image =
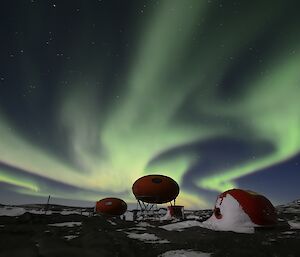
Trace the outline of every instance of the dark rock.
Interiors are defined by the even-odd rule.
[[[251,256],[266,257],[273,256],[280,257],[291,256],[295,257],[300,256],[299,242],[300,238],[300,230],[291,230],[288,221],[300,221],[299,202],[294,202],[290,204],[279,206],[277,208],[279,220],[278,226],[273,227],[256,229],[254,234],[242,234],[231,232],[219,232],[197,227],[188,228],[181,231],[166,231],[159,226],[170,223],[170,221],[146,221],[153,226],[142,229],[137,228],[137,222],[111,218],[108,219],[102,216],[85,217],[77,214],[68,215],[54,214],[50,215],[25,213],[18,217],[0,217],[0,257],[54,257],[58,256],[71,257],[83,256],[92,257],[96,256],[143,257],[157,256],[170,250],[189,249],[202,252],[212,253],[214,257],[221,257],[228,256],[232,257]],[[170,243],[149,243],[128,237],[128,233],[141,234],[145,233],[152,234],[163,240],[168,240]],[[189,213],[201,221],[207,219],[211,214],[212,210],[189,211]],[[82,226],[66,227],[57,227],[47,225],[51,223],[72,222],[82,222]]]

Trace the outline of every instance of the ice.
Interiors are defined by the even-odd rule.
[[[48,224],[48,226],[63,227],[68,227],[81,226],[82,224],[82,222],[64,222],[62,223],[56,223]]]
[[[185,250],[181,249],[183,250],[174,250],[166,252],[158,256],[161,257],[210,257],[211,255],[210,253],[206,253],[197,251],[189,250]]]

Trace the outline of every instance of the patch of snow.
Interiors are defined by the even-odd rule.
[[[148,229],[144,227],[130,227],[132,228],[119,229],[115,230],[120,232],[123,231],[129,231],[127,230],[134,231],[144,231]]]
[[[58,213],[62,215],[67,215],[76,214],[85,216],[89,216],[89,212],[85,211],[83,212],[80,210],[65,210],[54,212],[50,210],[48,210],[47,209],[46,214],[44,209],[40,208],[16,207],[4,206],[5,207],[0,207],[0,216],[19,216],[25,213],[26,212],[28,212],[32,214],[36,214],[40,215],[42,214],[51,215],[54,213]]]
[[[131,227],[133,228],[129,228],[126,230],[148,230],[144,227]]]
[[[220,226],[220,225],[213,222],[207,221],[206,221],[202,223],[201,227],[212,230],[219,231],[230,231],[238,233],[243,233],[252,234],[255,232],[254,227],[241,226],[233,227],[235,226],[230,226],[224,225],[226,226]]]
[[[161,240],[160,238],[153,234],[145,233],[139,234],[135,233],[131,233],[127,232],[126,233],[130,239],[136,239],[142,241],[146,243],[171,243],[167,240]]]
[[[197,227],[203,227],[202,223],[198,221],[192,220],[186,220],[188,221],[179,222],[166,225],[160,226],[160,228],[170,231],[183,231],[181,230],[191,227],[199,226]]]
[[[186,219],[190,219],[197,220],[199,219],[199,216],[198,216],[191,214],[193,215],[188,215],[187,214]]]
[[[48,215],[52,215],[54,212],[50,210],[48,210],[47,209],[46,214],[44,209],[34,209],[18,207],[14,207],[4,206],[5,207],[0,207],[0,216],[19,216],[25,213],[26,212],[28,212],[32,214],[44,215],[44,214]],[[76,214],[84,216],[89,216],[89,212],[81,212],[81,210],[62,210],[54,213],[58,213],[62,215],[67,215]]]
[[[300,213],[300,209],[291,207],[287,208],[282,211],[285,213],[292,213],[295,214],[293,213],[297,214]]]
[[[300,222],[290,221],[288,221],[288,225],[289,224],[291,229],[300,229]]]
[[[289,207],[291,205],[285,204],[283,204],[276,207],[279,209],[281,209]]]
[[[68,227],[81,226],[82,224],[82,222],[64,222],[62,223],[58,223],[48,224],[48,226],[63,227]]]
[[[129,211],[126,211],[124,215],[125,216],[125,220],[128,221],[133,221],[133,212]]]
[[[67,210],[63,210],[59,212],[61,215],[65,215],[78,214],[80,215],[80,211],[73,211]]]
[[[216,203],[216,208],[219,208],[222,215],[223,216],[219,219],[213,214],[209,219],[203,222],[203,227],[214,230],[221,231],[231,231],[241,233],[254,233],[254,227],[257,227],[257,225],[253,223],[248,215],[244,211],[237,200],[228,193],[223,199],[218,199]]]
[[[164,214],[168,211],[167,210],[166,208],[159,208],[158,213],[163,215]]]
[[[32,214],[36,214],[41,215],[42,214],[51,215],[52,213],[52,211],[48,210],[45,214],[45,210],[39,209],[41,210],[31,209],[26,209],[26,212],[28,212]]]
[[[273,242],[267,241],[262,241],[262,245],[271,245],[272,243]]]
[[[211,255],[210,253],[206,253],[197,251],[189,250],[185,250],[181,249],[183,250],[174,250],[166,252],[158,256],[161,257],[210,257]]]
[[[24,208],[18,207],[10,207],[6,206],[4,207],[0,207],[0,216],[19,216],[25,213],[26,212]]]
[[[185,215],[193,215],[195,212],[196,211],[190,210],[185,209],[184,211]]]
[[[167,212],[162,218],[161,216],[160,220],[164,221],[165,220],[172,220],[173,218],[171,214],[169,208]]]
[[[155,236],[157,235],[146,233],[141,234],[133,233],[128,233],[130,232],[127,233],[129,238],[136,239],[143,241],[148,241],[159,240],[159,237]]]
[[[30,210],[26,210],[26,211],[31,213],[34,214],[41,214],[52,215],[53,213],[57,213],[63,215],[70,215],[75,214],[85,216],[89,216],[89,212],[81,212],[81,210],[68,210],[56,211],[54,212],[50,210],[47,210],[46,214],[45,212],[46,211],[42,209],[40,210],[36,210],[32,209]]]
[[[116,223],[111,220],[108,219],[107,221],[112,225],[118,225]]]
[[[154,226],[146,222],[140,222],[135,226],[144,227],[154,227]]]
[[[282,232],[282,234],[287,235],[295,234],[297,232],[293,231],[284,231],[286,232]]]
[[[150,243],[161,244],[170,243],[170,241],[165,239],[161,240],[155,241],[150,241],[146,243]]]
[[[176,223],[181,221],[181,220],[177,218],[173,218],[171,221],[171,223]]]
[[[62,215],[68,215],[75,214],[85,216],[89,216],[89,212],[83,212],[80,210],[64,210],[60,212],[58,212]]]
[[[68,240],[68,241],[78,237],[78,235],[68,235],[63,237],[67,240]]]

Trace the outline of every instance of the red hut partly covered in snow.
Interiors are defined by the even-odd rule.
[[[270,201],[264,196],[252,191],[239,189],[231,189],[220,194],[217,199],[215,205],[213,215],[206,221],[204,223],[217,230],[231,230],[235,231],[244,228],[264,227],[273,226],[277,224],[277,216],[276,211],[274,207]]]
[[[218,198],[224,198],[228,193],[237,200],[244,211],[249,217],[254,224],[262,226],[275,225],[277,222],[277,216],[276,211],[274,207],[270,201],[264,196],[257,193],[249,190],[236,189],[232,189],[220,194]]]

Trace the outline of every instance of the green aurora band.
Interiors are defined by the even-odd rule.
[[[73,164],[62,161],[59,157],[27,140],[12,124],[4,114],[0,112],[0,159],[3,163],[29,171],[30,173],[78,187],[84,190],[89,189],[95,192],[75,195],[40,187],[37,181],[13,176],[6,170],[0,170],[0,181],[19,187],[21,193],[42,196],[50,194],[57,197],[86,200],[94,200],[107,195],[99,193],[109,191],[121,196],[128,201],[134,201],[130,190],[133,182],[143,174],[158,173],[170,176],[180,183],[185,172],[201,157],[194,154],[188,154],[173,158],[158,160],[152,165],[151,160],[163,152],[178,146],[220,136],[232,136],[249,140],[262,139],[272,143],[276,149],[266,156],[251,158],[246,162],[213,174],[200,175],[194,183],[200,188],[220,192],[236,186],[236,179],[286,160],[296,155],[300,149],[300,105],[299,96],[300,38],[296,32],[298,28],[297,23],[285,29],[284,36],[277,45],[272,45],[253,73],[242,77],[239,97],[229,97],[226,101],[217,95],[223,76],[235,63],[241,53],[250,50],[256,38],[262,35],[269,25],[268,20],[278,19],[284,4],[272,4],[272,8],[254,7],[243,11],[234,17],[224,15],[224,23],[208,30],[206,23],[212,10],[209,3],[198,1],[165,0],[160,6],[154,6],[138,37],[138,46],[126,76],[125,84],[110,108],[109,116],[103,119],[93,81],[98,79],[95,75],[91,76],[88,87],[85,81],[74,81],[74,90],[65,90],[63,87],[57,100],[57,123],[67,130],[70,137],[69,151]],[[187,100],[195,113],[237,120],[248,130],[230,126],[226,122],[216,125],[199,121],[195,124],[176,119],[176,114]],[[206,207],[211,205],[205,199],[183,188],[178,200],[189,206]],[[200,40],[196,38],[205,31],[207,39]],[[99,64],[97,74],[101,74],[101,64]]]

